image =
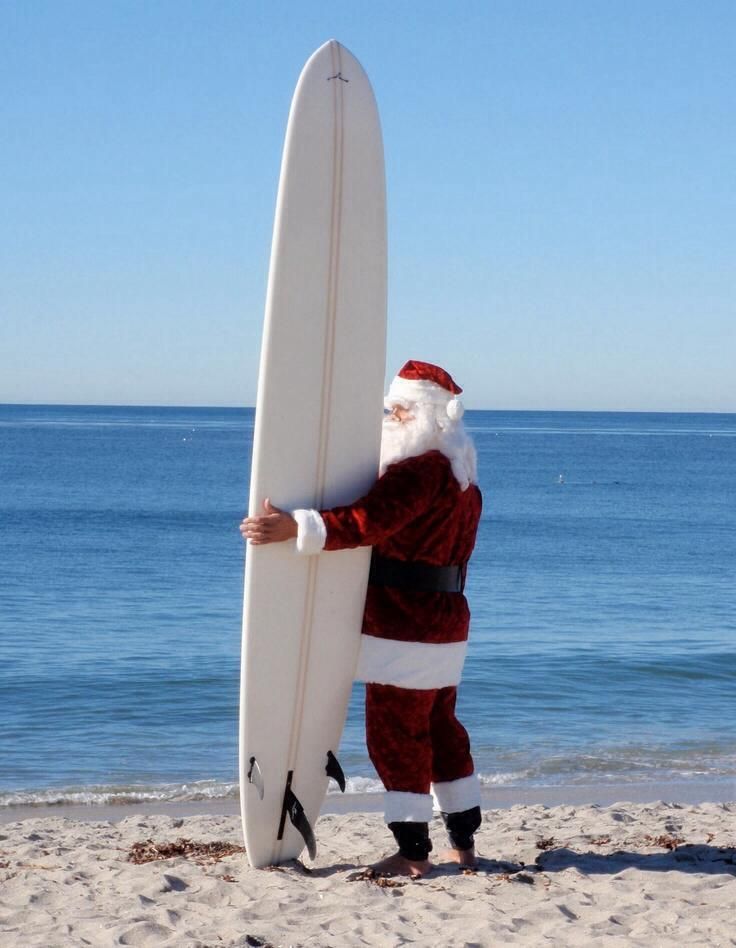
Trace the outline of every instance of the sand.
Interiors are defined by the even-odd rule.
[[[482,862],[475,874],[464,874],[449,865],[440,865],[423,880],[353,881],[350,875],[391,849],[390,837],[378,813],[324,814],[317,826],[319,850],[315,864],[294,862],[272,870],[251,870],[244,853],[237,815],[127,815],[117,821],[91,821],[58,816],[32,817],[0,826],[0,944],[5,948],[55,948],[63,946],[281,946],[498,946],[502,945],[617,946],[736,946],[736,803],[679,804],[658,802],[571,806],[528,805],[486,810],[477,839]],[[437,851],[445,843],[440,822],[431,827]]]

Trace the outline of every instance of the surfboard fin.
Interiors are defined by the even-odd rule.
[[[315,860],[317,851],[316,842],[313,831],[300,802],[293,792],[289,789],[285,796],[285,805],[291,822],[303,837],[307,847],[310,859]]]
[[[346,779],[340,763],[330,749],[327,753],[327,761],[325,769],[327,776],[335,780],[343,794],[346,788]]]
[[[260,799],[263,800],[265,791],[262,773],[255,757],[253,756],[249,760],[250,766],[247,776],[248,781],[256,787]]]
[[[291,822],[304,839],[310,858],[314,861],[317,851],[316,842],[313,831],[302,805],[291,788],[293,771],[288,772],[278,836],[279,840],[283,838],[285,819],[287,813]]]

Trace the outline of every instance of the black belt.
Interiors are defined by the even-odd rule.
[[[420,562],[406,562],[383,557],[373,552],[371,562],[369,581],[370,585],[388,586],[430,592],[462,592],[464,585],[464,568],[458,565],[444,566],[440,567]]]

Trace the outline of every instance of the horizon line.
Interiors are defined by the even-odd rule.
[[[145,409],[250,411],[255,409],[256,405],[186,404],[111,403],[83,402],[6,402],[0,401],[0,408],[13,407],[24,408],[98,408]],[[528,413],[571,414],[581,413],[598,414],[700,415],[736,415],[736,409],[729,411],[711,409],[691,410],[657,409],[620,409],[580,408],[570,409],[528,408],[519,409],[501,408],[466,408],[466,412]]]

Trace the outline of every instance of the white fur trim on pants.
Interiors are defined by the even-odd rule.
[[[432,798],[430,794],[422,794],[407,792],[389,791],[385,793],[384,808],[385,821],[388,825],[393,822],[429,822],[432,818],[433,813]]]
[[[436,807],[439,811],[447,813],[458,813],[480,805],[480,787],[477,773],[466,777],[451,781],[433,783],[432,792],[436,803]]]
[[[321,552],[325,545],[327,534],[325,523],[318,511],[310,509],[298,509],[291,512],[297,523],[298,531],[296,542],[296,551],[301,554],[311,555]]]
[[[398,641],[363,634],[361,638],[361,646],[355,680],[371,683],[389,685],[412,689],[432,689],[455,686],[460,682],[468,642],[437,644]]]

